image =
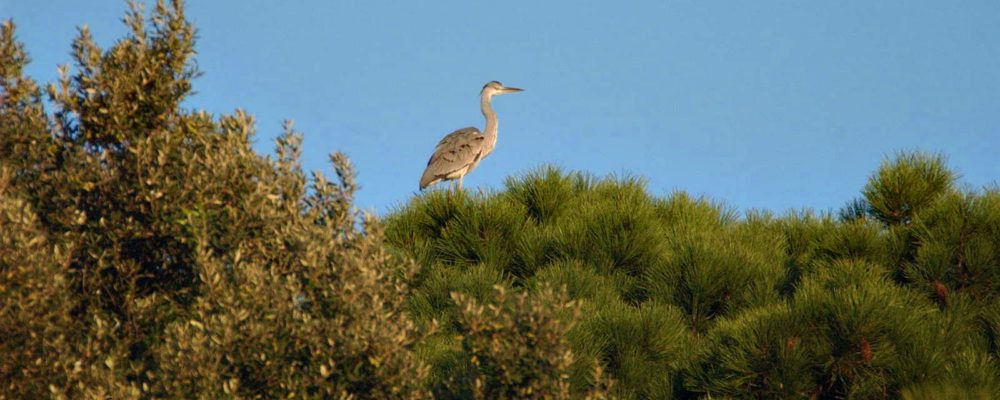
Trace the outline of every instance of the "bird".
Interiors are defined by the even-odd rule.
[[[460,191],[464,176],[476,168],[480,161],[493,151],[497,141],[498,119],[491,105],[492,98],[497,95],[520,92],[524,89],[505,86],[497,81],[490,81],[484,85],[480,95],[480,106],[486,121],[485,134],[474,127],[461,128],[445,136],[436,146],[420,179],[419,186],[421,190],[442,181],[453,181],[457,179],[458,187]]]

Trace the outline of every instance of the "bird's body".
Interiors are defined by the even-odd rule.
[[[497,81],[491,81],[485,85],[481,93],[481,108],[486,121],[485,133],[481,133],[476,127],[463,128],[446,135],[437,145],[420,180],[420,190],[444,180],[457,180],[460,189],[463,177],[477,167],[481,160],[491,153],[496,144],[497,138],[498,122],[497,117],[491,106],[491,98],[496,95],[521,91],[521,89],[505,87]]]

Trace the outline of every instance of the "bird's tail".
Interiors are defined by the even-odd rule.
[[[421,177],[419,184],[419,188],[421,191],[429,186],[434,184],[441,180],[432,173],[428,173],[424,172],[426,173]]]

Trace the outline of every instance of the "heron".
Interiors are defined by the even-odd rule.
[[[480,106],[486,121],[485,134],[474,127],[461,128],[445,136],[436,146],[431,156],[420,180],[419,186],[421,190],[429,186],[445,180],[452,181],[456,180],[460,191],[465,175],[475,169],[479,162],[493,151],[497,141],[498,119],[491,105],[492,98],[497,95],[524,91],[518,88],[506,87],[497,81],[489,81],[483,88],[480,94]]]

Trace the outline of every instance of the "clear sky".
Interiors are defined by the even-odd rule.
[[[186,105],[222,114],[241,107],[258,117],[258,151],[270,152],[283,119],[293,119],[305,136],[304,167],[331,172],[325,155],[339,149],[351,156],[360,172],[359,206],[382,213],[408,200],[416,191],[418,179],[435,144],[444,135],[462,126],[483,126],[477,95],[484,82],[494,79],[527,91],[494,99],[501,122],[497,150],[465,180],[466,188],[500,188],[505,177],[548,163],[601,175],[627,173],[648,178],[650,192],[662,196],[676,189],[706,195],[738,209],[838,208],[857,194],[881,160],[897,151],[918,149],[944,153],[967,185],[980,187],[1000,179],[1000,1],[620,1],[313,1],[189,1],[187,12],[199,31],[197,64],[205,74],[194,83],[197,93]],[[125,31],[120,21],[126,3],[117,0],[73,1],[0,0],[0,18],[13,17],[34,61],[27,72],[42,82],[56,77],[56,65],[69,62],[70,45],[77,25],[88,24],[101,44],[108,45]]]

